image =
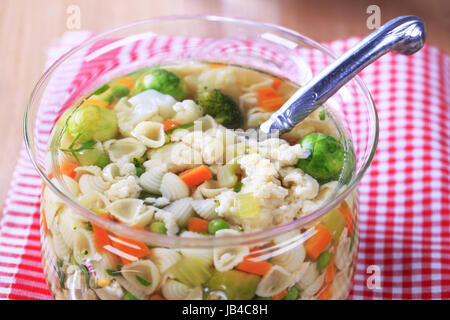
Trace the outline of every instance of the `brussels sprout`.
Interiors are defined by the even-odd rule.
[[[133,92],[133,96],[141,92],[146,90],[153,89],[161,93],[165,94],[170,95],[174,98],[179,101],[183,100],[187,96],[185,84],[182,79],[175,74],[171,72],[164,69],[156,69],[145,73],[137,80]]]
[[[93,139],[97,141],[104,141],[113,138],[117,133],[117,119],[115,114],[108,109],[93,105],[88,105],[78,109],[73,113],[68,122],[68,132],[74,137],[80,136],[78,142],[82,143]]]
[[[240,112],[239,108],[232,98],[224,94],[218,89],[208,90],[204,89],[198,93],[196,99],[196,103],[202,107],[205,113],[211,115],[216,121],[229,128],[238,128],[242,123],[242,116]]]
[[[298,143],[305,149],[310,151],[309,157],[305,159],[299,159],[296,166],[300,168],[306,173],[317,179],[320,182],[324,182],[338,178],[343,166],[344,160],[344,150],[340,142],[333,138],[323,133],[311,133],[302,138]]]

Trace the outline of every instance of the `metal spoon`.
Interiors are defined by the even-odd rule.
[[[417,16],[401,16],[388,22],[367,36],[310,80],[303,86],[277,111],[272,114],[270,118],[259,126],[258,136],[266,136],[270,134],[280,134],[290,130],[318,107],[324,103],[344,85],[367,66],[388,52],[393,51],[405,55],[411,55],[423,47],[425,40],[425,22]]]

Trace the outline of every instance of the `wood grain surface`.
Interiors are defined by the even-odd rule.
[[[368,5],[378,5],[381,10],[381,22],[383,23],[396,16],[410,14],[418,15],[427,22],[428,37],[427,41],[450,54],[450,0],[406,0],[388,1],[366,0],[343,0],[339,1],[327,0],[285,0],[279,1],[261,0],[89,0],[0,0],[0,131],[0,209],[3,207],[10,180],[23,139],[22,132],[22,120],[27,99],[35,83],[43,72],[47,47],[67,30],[67,8],[71,5],[79,6],[81,15],[80,24],[81,29],[98,32],[133,21],[153,17],[177,14],[213,14],[248,18],[278,24],[295,30],[321,42],[370,33],[366,23],[369,16],[366,12]]]

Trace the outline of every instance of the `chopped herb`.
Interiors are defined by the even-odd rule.
[[[88,250],[85,250],[84,253],[84,255],[88,255],[89,251],[88,253]]]
[[[187,230],[187,228],[185,227],[181,227],[178,232],[177,235],[181,235],[183,232]]]
[[[220,206],[220,201],[216,199],[214,201],[215,205]]]
[[[91,231],[93,231],[93,227],[91,223],[88,221],[86,226],[86,230]]]
[[[60,149],[61,151],[71,153],[80,165],[81,163],[76,154],[77,153],[81,152],[81,151],[94,149],[93,145],[94,146],[96,142],[94,140],[90,140],[84,143],[79,147],[78,148],[74,148],[74,147],[76,143],[79,139],[81,137],[82,133],[79,133],[68,148],[69,149]]]
[[[145,171],[145,167],[143,165],[144,160],[142,159],[133,158],[133,162],[136,168],[136,174],[139,178]]]
[[[137,275],[136,274],[136,279],[144,286],[150,286],[151,284],[151,283]]]
[[[65,277],[65,273],[66,272],[62,271],[63,261],[61,260],[60,259],[57,263],[57,271],[59,278],[60,287],[63,289],[65,289],[65,283],[64,285]]]
[[[138,198],[142,200],[146,200],[145,199],[150,197],[153,198],[158,198],[161,196],[156,194],[155,194],[145,191],[141,191]]]
[[[324,120],[325,120],[326,115],[326,111],[324,108],[320,110],[319,115],[319,119],[323,121]]]
[[[90,276],[89,271],[87,267],[85,265],[81,264],[80,267],[81,271],[82,271],[86,282],[87,288],[90,288]]]
[[[191,127],[194,126],[194,122],[190,122],[182,125],[180,125],[174,128],[167,130],[166,133],[170,135],[172,133],[176,130],[181,129],[186,129]]]
[[[107,84],[105,84],[99,88],[95,91],[94,92],[93,94],[95,95],[99,95],[105,92],[109,89],[109,85]]]
[[[118,266],[116,270],[106,269],[107,274],[113,277],[116,276],[121,275],[121,266]]]
[[[139,300],[139,299],[135,297],[135,296],[128,292],[126,292],[122,298],[122,300]]]
[[[235,193],[236,191],[236,193],[240,192],[243,186],[243,184],[240,180],[235,186],[233,189]]]

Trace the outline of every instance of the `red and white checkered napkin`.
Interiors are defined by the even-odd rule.
[[[431,46],[425,46],[421,51],[410,57],[388,54],[362,72],[361,76],[373,95],[379,115],[380,129],[378,149],[370,170],[360,183],[360,243],[357,269],[350,299],[450,299],[450,293],[450,62],[450,58]],[[7,199],[0,230],[0,299],[51,299],[42,271],[39,237],[39,209],[41,181],[23,149],[14,173]],[[49,52],[49,63],[90,34],[74,32],[67,34],[57,43],[52,46]],[[359,40],[351,39],[329,43],[330,48],[339,55]],[[88,67],[84,65],[75,70],[67,71],[64,76],[66,81],[57,83],[70,83]],[[380,275],[380,287],[367,286],[367,281],[374,271],[373,265]],[[118,61],[123,61],[124,52],[120,52]],[[139,54],[132,50],[130,54]]]

